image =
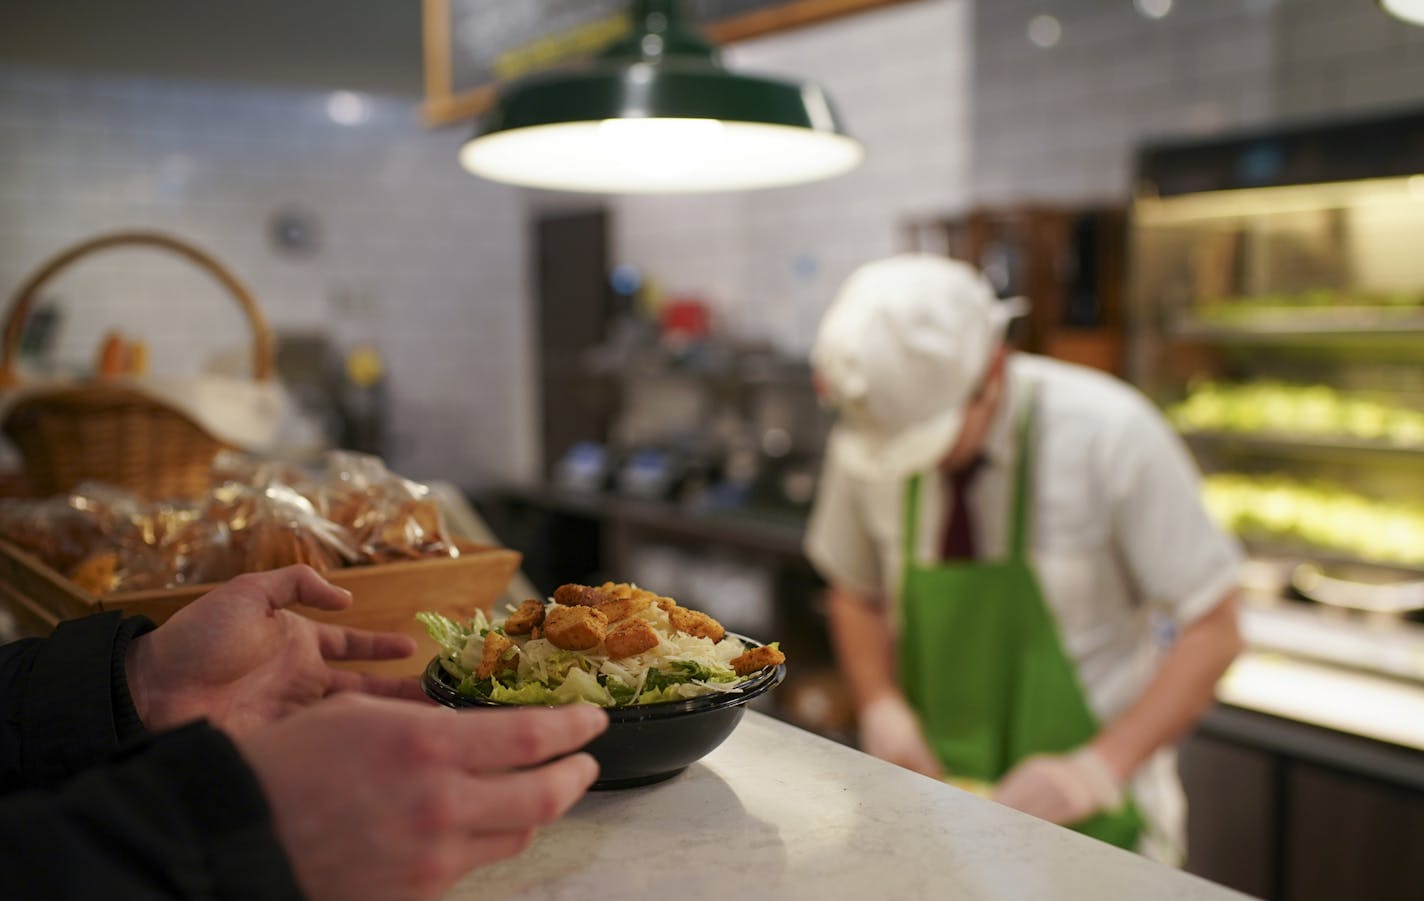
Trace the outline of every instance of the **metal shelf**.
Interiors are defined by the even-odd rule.
[[[1165,332],[1173,338],[1186,339],[1256,342],[1302,340],[1377,338],[1424,338],[1424,311],[1411,311],[1382,315],[1372,312],[1368,315],[1351,316],[1337,315],[1313,315],[1307,310],[1281,312],[1255,317],[1255,321],[1238,323],[1222,322],[1187,317],[1166,325]]]
[[[1192,445],[1216,449],[1236,448],[1264,454],[1321,455],[1369,455],[1414,457],[1424,461],[1424,445],[1400,444],[1382,440],[1357,439],[1346,436],[1313,435],[1265,432],[1258,433],[1246,432],[1194,430],[1181,432],[1183,439]]]
[[[805,511],[788,508],[757,507],[721,512],[694,512],[671,502],[635,499],[604,492],[582,492],[550,487],[512,487],[502,492],[508,497],[567,514],[596,519],[605,519],[669,536],[701,540],[799,561],[804,559],[802,546],[805,530]]]
[[[1346,552],[1300,544],[1293,544],[1286,541],[1249,536],[1238,536],[1252,558],[1304,563],[1309,562],[1321,565],[1336,565],[1356,567],[1396,575],[1403,579],[1416,579],[1424,577],[1424,563],[1414,564],[1400,562],[1376,560]]]

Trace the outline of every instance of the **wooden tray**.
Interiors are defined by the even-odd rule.
[[[294,607],[295,611],[319,621],[408,634],[417,640],[416,654],[404,660],[350,664],[350,669],[400,675],[418,675],[438,650],[413,615],[420,610],[435,610],[453,617],[469,617],[479,608],[488,611],[517,570],[522,558],[516,551],[461,541],[462,556],[347,568],[328,573],[330,581],[351,591],[356,599],[351,608],[337,613]],[[217,586],[198,585],[162,590],[119,593],[96,597],[32,555],[0,539],[0,602],[13,613],[22,629],[30,634],[47,634],[59,621],[107,610],[121,610],[127,615],[145,615],[160,624],[184,605]]]

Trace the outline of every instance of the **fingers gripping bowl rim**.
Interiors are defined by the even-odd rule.
[[[596,790],[634,787],[658,782],[673,777],[720,745],[733,731],[743,715],[747,704],[780,684],[787,674],[785,663],[763,669],[739,685],[740,691],[715,693],[688,699],[619,707],[604,707],[610,721],[608,729],[580,750],[589,752],[599,764],[601,774],[592,787]],[[523,706],[461,695],[456,691],[454,681],[435,657],[426,668],[421,680],[422,688],[432,700],[455,709],[508,709]],[[735,634],[749,648],[761,646],[759,642]]]

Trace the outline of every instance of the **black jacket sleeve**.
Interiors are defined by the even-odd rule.
[[[124,676],[124,658],[131,639],[154,628],[153,623],[142,616],[125,620],[118,611],[62,622],[48,639],[28,639],[0,646],[0,794],[22,787],[52,786],[87,767],[111,757],[123,743],[143,735],[145,731],[135,711]]]
[[[225,735],[200,722],[158,736],[147,733],[136,714],[123,673],[128,641],[154,627],[148,620],[107,613],[61,624],[50,638],[25,640],[0,647],[0,898],[11,899],[273,899],[301,898],[293,874],[271,826],[269,809],[256,778]]]
[[[112,901],[135,899],[233,899],[301,899],[286,857],[271,830],[270,814],[255,777],[231,742],[221,733],[200,722],[129,745],[109,763],[90,768],[53,790],[25,790],[0,798],[0,898],[52,901],[101,898]]]

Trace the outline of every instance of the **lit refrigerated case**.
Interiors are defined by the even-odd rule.
[[[1159,403],[1186,439],[1203,470],[1206,501],[1212,513],[1241,537],[1253,557],[1246,586],[1258,598],[1316,602],[1285,606],[1312,617],[1391,635],[1414,635],[1424,607],[1424,111],[1359,122],[1256,134],[1203,143],[1148,147],[1139,154],[1137,191],[1130,214],[1129,377]],[[1321,644],[1311,652],[1352,662],[1379,655],[1380,644],[1366,640],[1346,652],[1328,629],[1304,642]],[[1424,680],[1424,643],[1412,643],[1380,664],[1395,674]]]

